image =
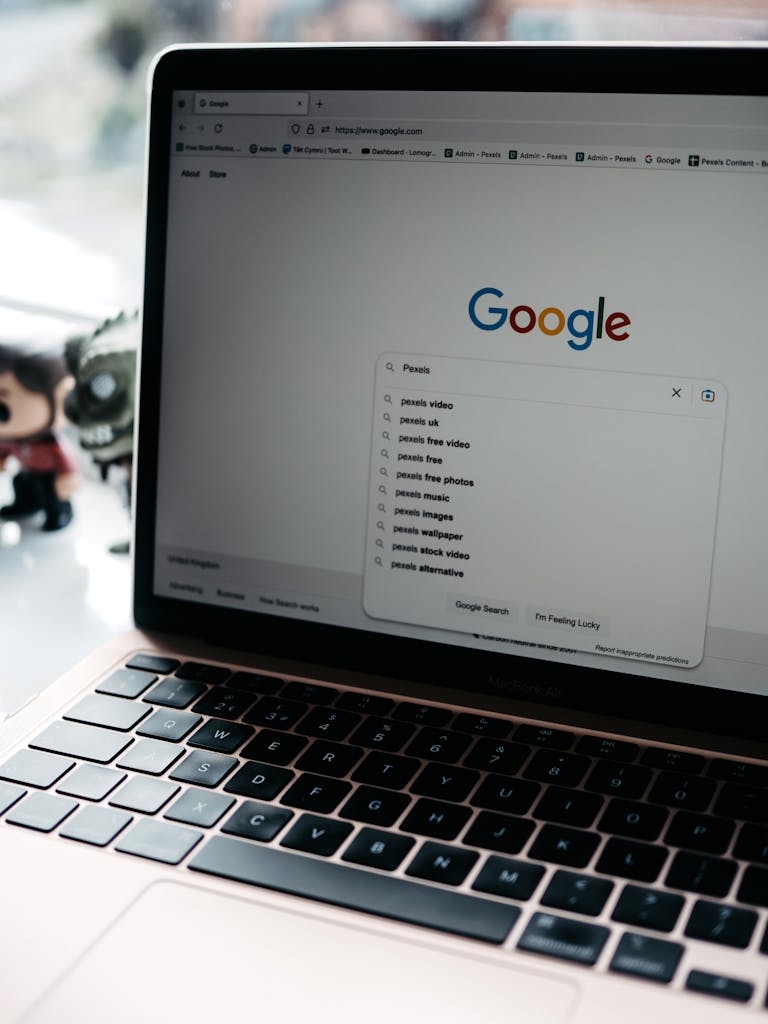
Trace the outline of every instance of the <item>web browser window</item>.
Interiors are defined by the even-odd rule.
[[[174,96],[155,580],[158,595],[625,672],[763,693],[768,653],[765,545],[759,544],[768,492],[768,469],[758,450],[768,427],[763,385],[768,359],[760,334],[768,206],[768,105],[763,98],[556,94],[336,93],[306,92],[184,92]]]

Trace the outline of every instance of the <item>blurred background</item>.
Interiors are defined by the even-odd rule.
[[[572,41],[581,40],[768,40],[768,0],[303,0],[0,0],[0,343],[53,334],[60,338],[92,332],[105,318],[135,310],[140,300],[142,257],[142,188],[147,70],[153,54],[168,44],[182,42],[475,40]],[[83,483],[74,497],[74,523],[55,534],[42,532],[38,522],[0,522],[0,650],[4,672],[0,684],[0,722],[102,640],[131,625],[129,560],[117,551],[129,535],[125,470],[102,481],[91,460],[81,452]],[[11,498],[11,472],[0,472],[0,506]]]

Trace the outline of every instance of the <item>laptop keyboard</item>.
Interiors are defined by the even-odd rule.
[[[6,823],[117,851],[496,944],[511,942],[519,950],[639,977],[746,1004],[766,1005],[765,979],[713,974],[695,967],[695,941],[768,955],[768,766],[541,725],[507,717],[488,717],[326,685],[151,655],[138,655],[99,684],[0,766],[0,814]],[[678,969],[688,946],[693,952],[682,975]]]

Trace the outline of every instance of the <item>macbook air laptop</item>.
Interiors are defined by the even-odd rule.
[[[7,1022],[220,1020],[497,1022],[748,1021],[768,1014],[768,649],[765,283],[768,228],[768,80],[763,47],[281,47],[170,49],[153,65],[134,552],[136,631],[95,653],[0,730],[1,1017]]]

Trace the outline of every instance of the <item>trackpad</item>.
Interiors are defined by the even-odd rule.
[[[26,1020],[40,1024],[67,1020],[85,1024],[134,1024],[138,1021],[214,1022],[233,1012],[264,1021],[307,1021],[315,1024],[359,1020],[369,1024],[408,1020],[440,1020],[442,1024],[465,1024],[472,1020],[490,1024],[562,1024],[578,1000],[578,987],[540,971],[533,960],[530,974],[516,966],[496,965],[478,957],[448,953],[427,946],[428,932],[413,943],[367,931],[364,917],[358,929],[201,890],[182,883],[160,882],[149,887],[43,999]]]

